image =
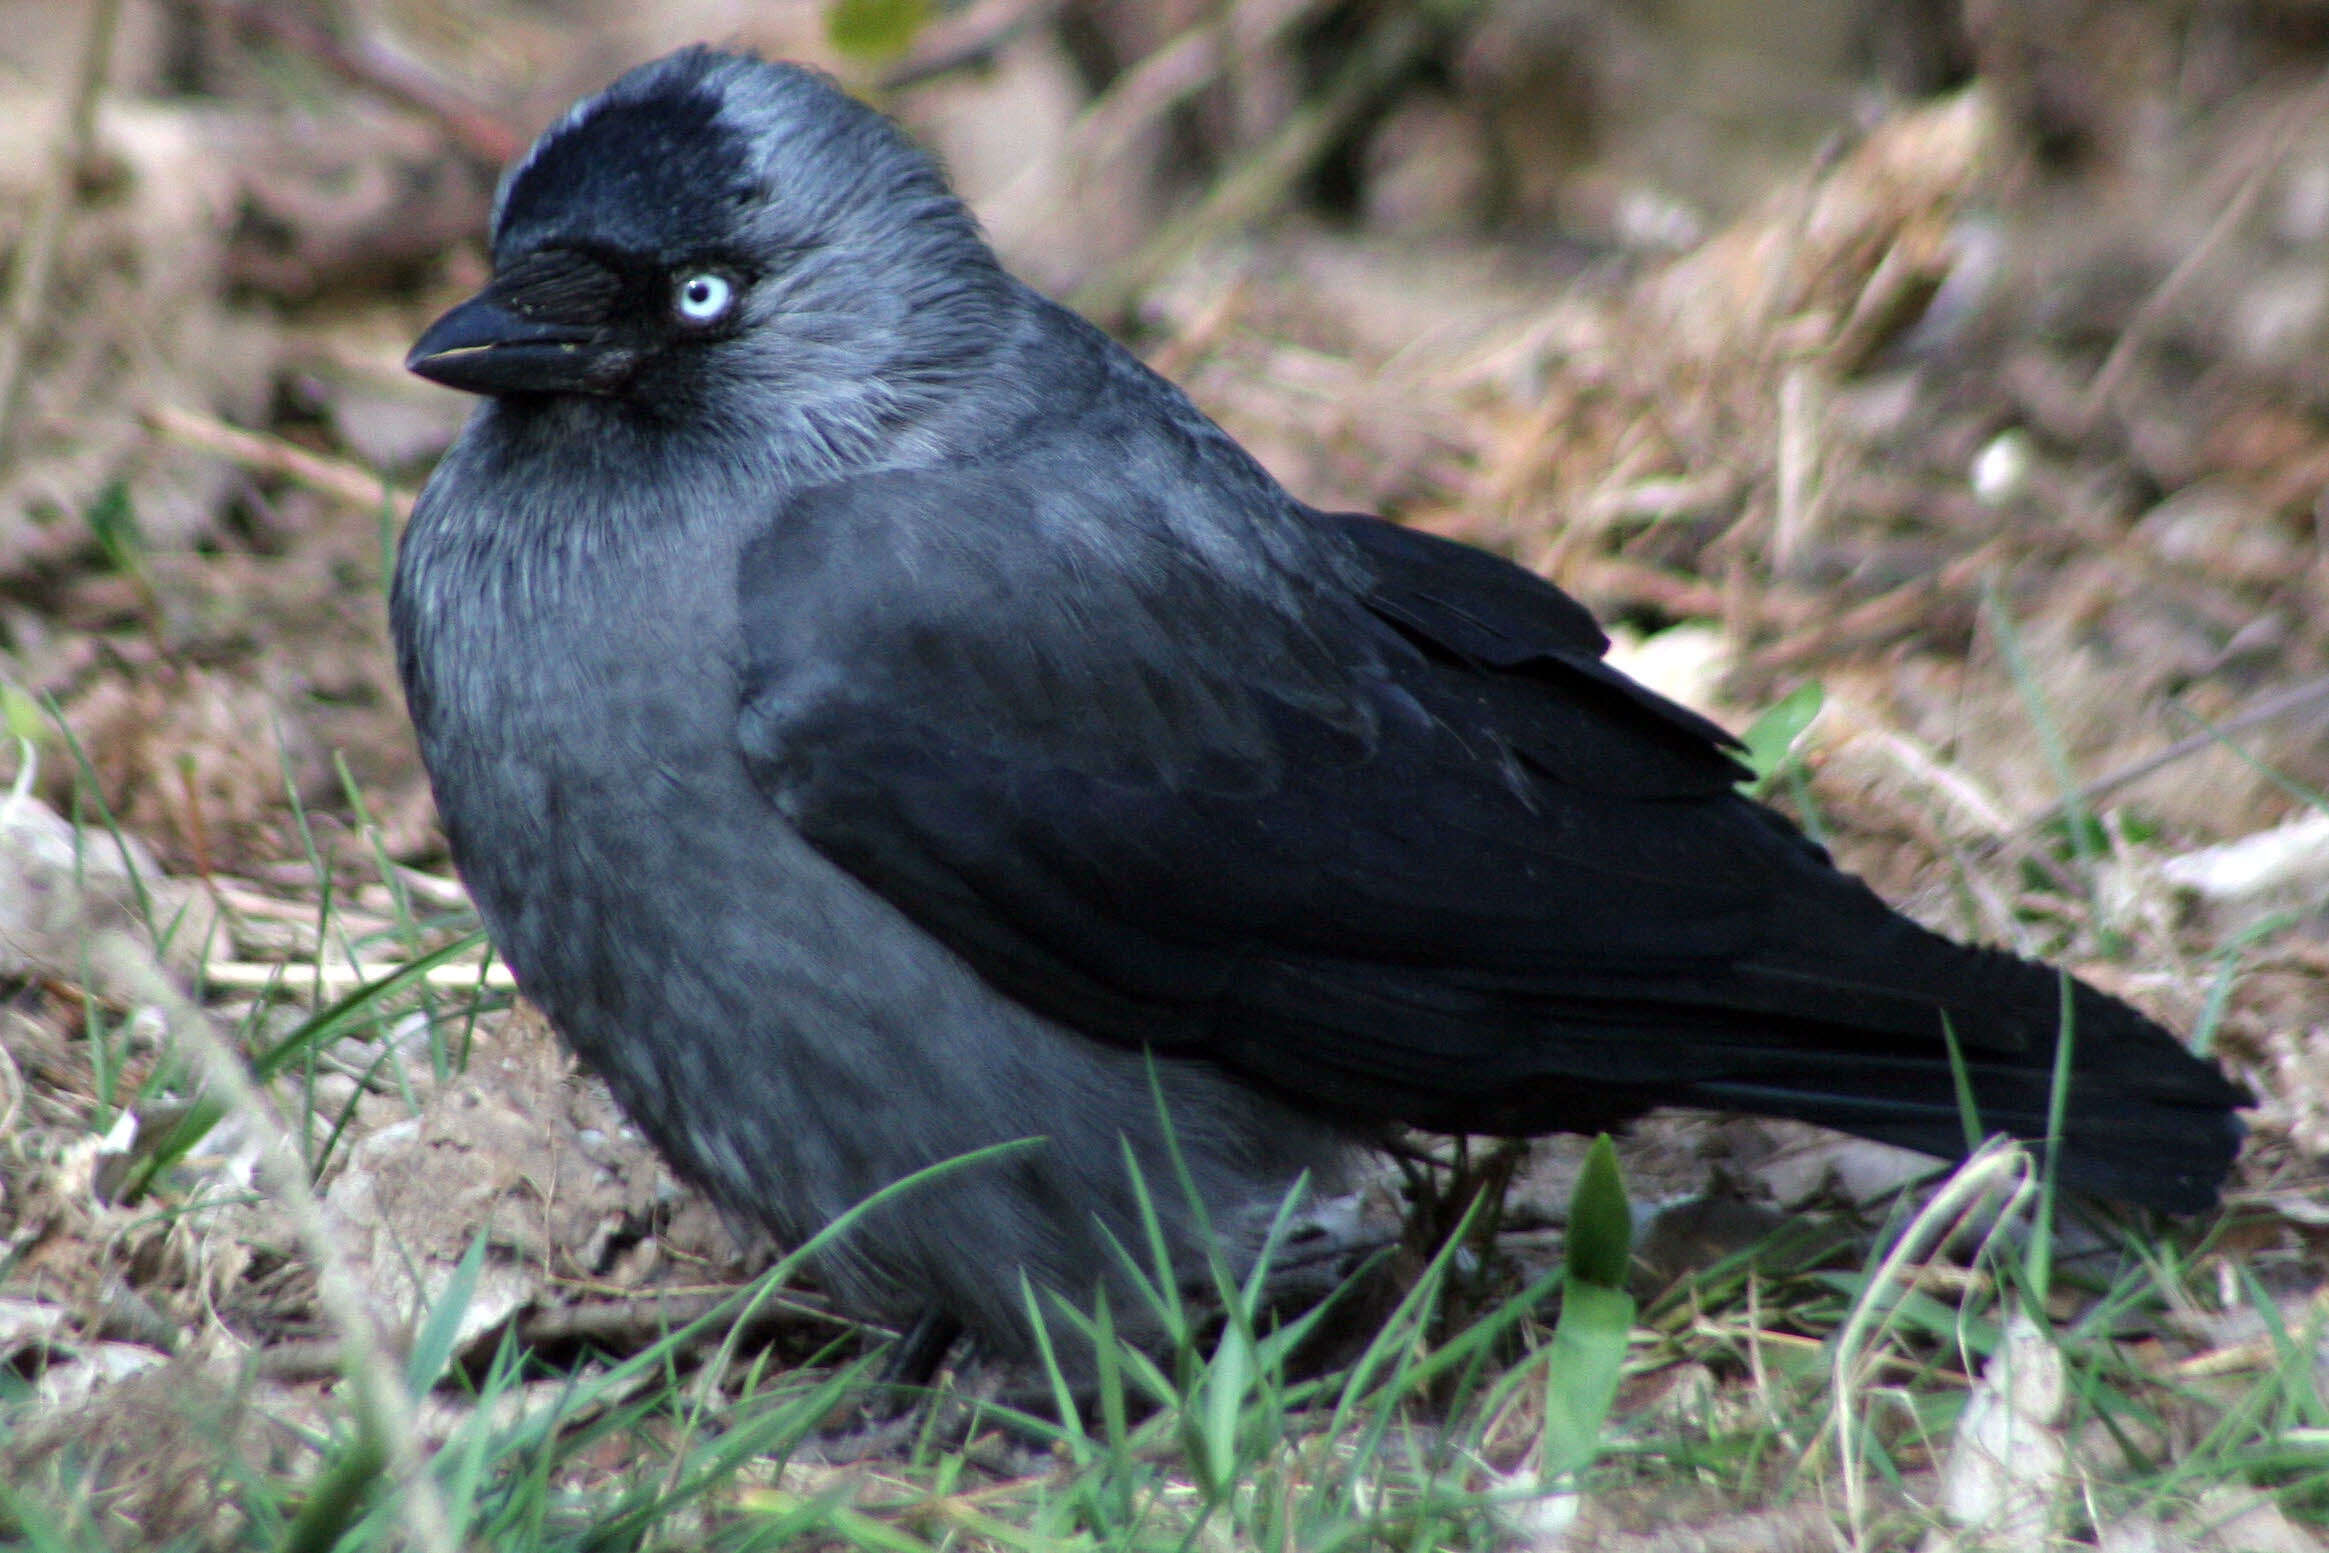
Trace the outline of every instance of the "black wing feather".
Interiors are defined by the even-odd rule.
[[[1022,1001],[1097,1038],[1199,1054],[1337,1117],[1483,1132],[1602,1126],[1658,1103],[1699,1103],[1802,1117],[1946,1153],[1960,1145],[1942,1018],[1966,1049],[1988,1123],[2042,1135],[2058,995],[2049,969],[1947,942],[1901,919],[1778,816],[1739,797],[1728,735],[1610,669],[1590,615],[1543,580],[1484,553],[1370,518],[1287,509],[1244,571],[1182,539],[1168,510],[1111,485],[1103,501],[999,470],[865,477],[798,496],[747,553],[740,581],[748,671],[740,744],[760,786],[808,839]],[[2067,1157],[2073,1180],[2118,1195],[2187,1208],[2211,1195],[2239,1135],[2225,1114],[2240,1094],[2134,1010],[2082,987],[2076,994],[2082,1086]]]

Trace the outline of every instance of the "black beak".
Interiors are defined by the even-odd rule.
[[[476,294],[441,316],[422,334],[406,358],[407,369],[447,387],[478,394],[608,393],[621,386],[635,363],[635,353],[614,343],[608,323],[620,282],[596,261],[572,252],[548,252],[521,259]]]

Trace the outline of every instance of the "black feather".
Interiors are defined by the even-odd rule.
[[[1095,524],[1074,489],[1024,479],[1008,460],[939,477],[885,475],[804,492],[747,553],[740,584],[751,667],[742,738],[755,778],[810,840],[1023,1002],[1097,1038],[1202,1056],[1332,1117],[1510,1134],[1603,1126],[1656,1104],[1693,1104],[1796,1117],[1947,1155],[1963,1148],[1943,1019],[1962,1045],[1983,1125],[2030,1139],[2044,1136],[2060,994],[2054,971],[1940,938],[1901,918],[1777,815],[1740,796],[1728,735],[1607,667],[1591,616],[1551,585],[1493,556],[1367,518],[1288,513],[1331,560],[1299,594],[1204,587],[1151,506],[1124,496]],[[2074,1185],[2171,1209],[2208,1201],[2237,1146],[2237,1089],[2128,1006],[2078,986],[2066,1178]],[[1096,568],[1058,536],[1098,532],[1148,563]]]

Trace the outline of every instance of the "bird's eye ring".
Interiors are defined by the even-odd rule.
[[[674,310],[682,321],[698,327],[716,323],[726,316],[733,304],[735,295],[734,285],[725,275],[712,271],[700,271],[684,275],[676,285],[673,301]]]

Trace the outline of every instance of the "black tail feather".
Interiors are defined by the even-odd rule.
[[[1740,1071],[1707,1074],[1690,1086],[1710,1106],[1802,1120],[1946,1157],[1963,1155],[1967,1130],[1949,1046],[1953,1035],[1981,1134],[2004,1134],[2042,1145],[2049,1138],[2060,1040],[2070,1042],[2069,1076],[2060,1129],[2059,1179],[2074,1190],[2177,1213],[2212,1207],[2245,1134],[2235,1110],[2254,1101],[2213,1064],[2138,1010],[2049,966],[1951,942],[1898,916],[1857,884],[1822,903],[1858,920],[1815,925],[1796,941],[1821,945],[1818,956],[1769,952],[1760,965],[1782,983],[1819,992],[1794,1008],[1830,1031],[1808,1049],[1785,1043],[1760,1047],[1767,1060]],[[1850,1017],[1858,1038],[1840,1037],[1818,1006],[1821,1000]]]

